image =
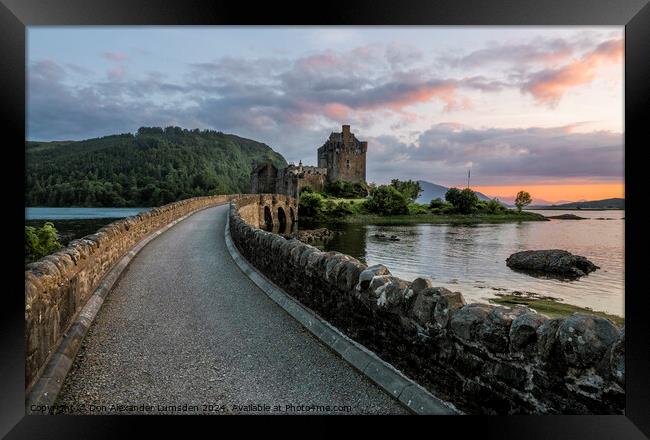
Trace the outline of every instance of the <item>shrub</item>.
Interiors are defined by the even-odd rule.
[[[326,183],[324,190],[325,194],[335,197],[346,198],[358,198],[367,196],[368,189],[367,185],[360,183],[353,183],[340,180]]]
[[[390,185],[400,192],[408,199],[412,202],[416,201],[422,191],[422,189],[419,182],[410,180],[406,181],[401,181],[397,179],[393,179]]]
[[[498,199],[494,198],[492,199],[486,203],[486,208],[487,212],[494,214],[504,210],[504,208],[498,200]]]
[[[30,226],[25,226],[25,256],[30,261],[35,261],[61,248],[61,245],[58,240],[57,230],[54,227],[53,223],[47,221],[41,228],[37,228]]]
[[[348,202],[342,201],[343,202],[336,203],[334,207],[328,211],[330,216],[337,217],[344,217],[353,213],[352,205]]]
[[[376,188],[368,199],[364,203],[366,208],[369,212],[381,215],[396,215],[407,214],[409,211],[407,198],[400,192],[390,185],[381,185]]]
[[[441,213],[447,215],[456,214],[457,212],[456,208],[453,205],[449,204],[445,204],[441,210]]]
[[[433,209],[439,209],[445,206],[445,202],[441,199],[439,198],[435,198],[437,199],[432,199],[429,205],[430,208]]]
[[[408,204],[408,211],[410,215],[428,214],[427,206],[422,204],[412,202]]]
[[[323,209],[324,201],[323,197],[318,193],[309,192],[305,192],[300,195],[298,213],[299,211],[299,216],[308,217],[314,217],[320,215]]]
[[[323,209],[323,213],[327,213],[330,212],[336,208],[337,204],[337,203],[332,200],[325,199]]]

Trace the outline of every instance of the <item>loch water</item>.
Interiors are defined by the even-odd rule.
[[[112,218],[122,218],[137,215],[138,213],[145,212],[152,208],[135,207],[131,208],[95,207],[27,207],[25,210],[25,216],[26,220],[60,220],[83,219]]]
[[[567,303],[624,316],[624,210],[594,211],[569,211],[545,210],[536,212],[549,216],[571,213],[587,219],[581,220],[558,220],[493,224],[462,225],[438,224],[399,225],[323,224],[308,227],[323,226],[344,232],[320,248],[324,250],[334,250],[351,255],[369,265],[381,263],[387,266],[395,276],[408,280],[421,276],[432,277],[435,285],[462,292],[467,301],[486,302],[497,294],[507,294],[519,291],[557,298]],[[601,268],[579,280],[567,281],[550,278],[540,278],[514,271],[507,267],[505,260],[514,252],[541,249],[561,249],[586,257]],[[396,235],[400,241],[393,241],[375,235]]]

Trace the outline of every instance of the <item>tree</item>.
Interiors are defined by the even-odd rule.
[[[279,168],[286,166],[286,161],[277,153],[264,144],[230,135],[219,134],[212,130],[185,130],[178,127],[142,127],[137,134],[117,135],[79,141],[56,143],[26,141],[25,204],[31,206],[153,206],[197,195],[240,193],[250,190],[250,161],[271,162]]]
[[[475,193],[470,188],[466,188],[461,191],[457,188],[450,188],[445,195],[446,200],[451,203],[458,212],[462,214],[469,214],[476,210],[479,200]]]
[[[391,182],[391,186],[404,195],[408,199],[413,202],[417,199],[422,191],[422,189],[419,182],[410,180],[406,181],[401,181],[397,179],[393,179]]]
[[[441,198],[435,198],[430,201],[430,203],[429,207],[432,209],[439,209],[444,207],[445,203]]]
[[[525,191],[519,191],[516,196],[515,200],[515,204],[517,208],[518,211],[521,212],[523,207],[529,205],[532,201],[532,199],[529,193]]]
[[[474,191],[469,188],[464,188],[460,193],[460,197],[458,201],[458,205],[456,207],[460,213],[464,214],[468,214],[476,210],[479,200],[477,196]]]
[[[455,207],[457,206],[459,201],[460,195],[460,191],[458,188],[452,187],[453,188],[449,188],[445,195],[445,200],[450,203]]]
[[[382,215],[393,215],[408,214],[408,200],[404,195],[392,186],[388,185],[382,185],[375,188],[369,198],[364,203],[365,208],[370,212]]]
[[[300,195],[299,202],[299,206],[298,211],[300,216],[307,217],[314,217],[318,215],[322,212],[323,206],[323,197],[318,193],[308,192],[304,192]]]

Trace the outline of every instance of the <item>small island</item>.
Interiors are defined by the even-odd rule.
[[[548,216],[546,217],[550,219],[569,220],[582,220],[586,219],[585,217],[581,217],[574,214],[560,214],[562,215]]]
[[[301,189],[299,211],[300,219],[307,222],[346,223],[373,224],[378,225],[427,223],[434,224],[460,224],[497,223],[527,221],[548,221],[546,217],[540,214],[514,209],[510,209],[496,199],[485,201],[479,199],[475,192],[468,188],[462,189],[450,188],[445,195],[445,200],[438,198],[432,200],[428,205],[415,202],[422,189],[417,181],[393,179],[389,185],[368,185],[343,181],[327,182],[322,191],[316,191],[310,186],[305,186]]]

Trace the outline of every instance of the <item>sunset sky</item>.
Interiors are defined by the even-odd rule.
[[[358,138],[368,141],[368,181],[385,184],[392,178],[424,180],[448,186],[465,186],[469,167],[474,190],[509,201],[519,189],[530,191],[535,203],[623,197],[623,27],[29,27],[27,56],[28,92],[27,136],[28,140],[73,140],[134,131],[139,127],[177,125],[187,128],[211,128],[261,141],[283,154],[288,161],[316,165],[316,149],[343,124],[349,124]]]

